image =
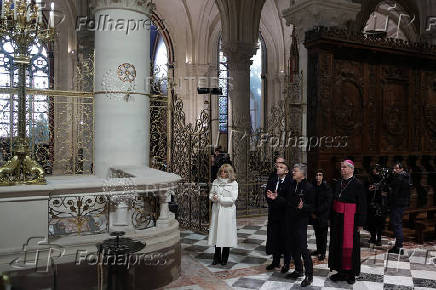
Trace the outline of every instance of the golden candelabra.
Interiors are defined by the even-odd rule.
[[[26,91],[25,74],[27,67],[30,63],[30,51],[33,44],[37,41],[48,42],[53,40],[55,36],[54,23],[54,5],[52,2],[49,14],[48,26],[43,20],[43,12],[41,0],[37,0],[36,4],[28,0],[3,0],[0,23],[0,37],[8,37],[14,48],[14,65],[18,67],[18,135],[13,145],[13,157],[0,168],[0,185],[33,184],[45,184],[44,171],[40,165],[30,157],[30,152],[26,134]]]

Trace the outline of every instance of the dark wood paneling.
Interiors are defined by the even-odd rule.
[[[378,162],[391,166],[394,160],[400,159],[416,170],[423,170],[428,159],[431,164],[436,154],[436,48],[425,44],[415,44],[386,40],[373,40],[339,31],[321,28],[307,34],[305,44],[308,50],[308,136],[325,137],[319,147],[310,151],[308,155],[310,174],[320,167],[326,169],[328,178],[338,177],[339,162],[346,157],[354,159],[361,175],[365,175],[371,166]],[[334,138],[346,137],[348,142],[346,147],[330,142]]]

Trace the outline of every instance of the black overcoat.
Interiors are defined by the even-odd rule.
[[[312,220],[312,224],[321,227],[328,227],[328,222],[330,215],[331,205],[332,207],[333,193],[331,188],[324,180],[319,186],[315,184],[314,187],[314,213],[317,218]]]

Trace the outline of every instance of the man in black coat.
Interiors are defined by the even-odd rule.
[[[391,189],[391,193],[389,197],[389,201],[391,210],[391,215],[390,219],[392,227],[396,240],[394,247],[389,250],[389,253],[401,253],[404,237],[402,229],[402,219],[405,208],[409,207],[410,197],[410,179],[408,173],[404,169],[401,163],[396,163],[393,168],[394,172],[391,183],[390,182]]]
[[[314,256],[318,256],[318,261],[323,261],[325,258],[327,241],[328,227],[328,222],[330,214],[330,210],[332,203],[332,197],[333,199],[332,191],[330,187],[324,179],[324,172],[322,169],[318,169],[316,173],[316,177],[315,194],[314,211],[312,215],[312,221],[314,228],[316,240],[317,250],[311,254]]]
[[[371,237],[369,242],[374,244],[381,247],[381,239],[385,225],[386,215],[386,200],[385,191],[389,190],[380,182],[383,181],[382,177],[377,170],[377,167],[374,167],[369,177],[368,184],[369,182],[368,191],[367,202],[368,206],[367,227],[370,233]]]
[[[306,180],[307,166],[303,164],[299,163],[294,165],[292,176],[294,181],[291,186],[285,201],[287,205],[287,220],[289,223],[287,244],[293,257],[295,265],[295,271],[287,275],[286,278],[294,279],[303,276],[303,265],[300,258],[303,257],[306,278],[301,282],[301,286],[304,287],[309,286],[313,281],[313,265],[307,246],[307,226],[313,210],[314,194],[313,186]]]
[[[283,253],[284,255],[284,265],[281,272],[286,272],[289,270],[290,258],[290,254],[285,246],[287,226],[286,215],[286,204],[276,198],[279,196],[284,198],[287,194],[291,183],[291,179],[288,173],[289,171],[287,163],[282,162],[276,162],[276,174],[271,176],[266,187],[266,198],[268,205],[267,241],[266,246],[266,254],[273,254],[273,262],[265,268],[269,270],[280,267],[280,258]]]
[[[365,189],[363,185],[354,175],[354,163],[350,160],[344,160],[341,164],[341,172],[342,178],[337,182],[335,187],[330,229],[330,240],[328,264],[330,269],[339,272],[329,277],[333,281],[346,281],[350,284],[355,284],[355,276],[360,275],[360,233],[366,221],[366,213],[367,209]]]

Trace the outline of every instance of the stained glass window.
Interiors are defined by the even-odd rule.
[[[222,51],[222,44],[221,37],[219,41],[218,54],[218,84],[222,91],[222,95],[218,96],[219,128],[220,133],[227,133],[228,127],[228,77],[229,77],[227,64],[227,60]]]
[[[260,38],[258,41],[258,48],[255,55],[252,58],[252,63],[250,67],[250,113],[252,130],[255,131],[261,127],[261,111],[262,105],[261,107],[262,95],[262,77],[261,79],[262,73],[262,46]]]
[[[153,73],[155,80],[153,89],[163,94],[167,94],[168,74],[168,57],[167,48],[164,39],[162,35],[159,31],[156,26],[152,25],[150,31],[150,41],[151,47],[150,51],[151,55],[150,55],[152,63]]]
[[[38,144],[49,144],[49,128],[48,124],[49,114],[49,101],[47,96],[43,95],[28,95],[26,98],[26,131],[31,146]],[[17,136],[18,115],[18,96],[14,94],[0,94],[0,142],[2,154],[10,154],[10,145],[9,137],[13,138]],[[26,86],[34,88],[45,89],[49,88],[49,68],[47,48],[36,40],[30,50],[31,61],[26,72]],[[14,63],[14,49],[10,39],[7,35],[6,37],[1,38],[0,55],[0,87],[5,88],[17,87],[18,83],[18,67]],[[9,144],[5,148],[5,143]],[[1,159],[6,159],[4,155]]]

